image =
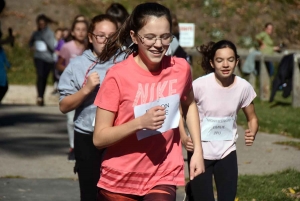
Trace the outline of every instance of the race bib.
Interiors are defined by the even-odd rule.
[[[179,108],[180,99],[179,94],[175,94],[167,97],[161,98],[155,101],[140,105],[134,107],[134,112],[135,118],[139,117],[143,115],[150,109],[156,106],[161,106],[165,108],[166,114],[166,118],[161,128],[157,130],[152,130],[144,129],[137,132],[137,139],[140,140],[149,137],[153,135],[160,134],[171,129],[176,128],[179,126],[180,115]]]
[[[36,41],[35,42],[35,49],[38,51],[42,52],[47,51],[47,46],[45,42],[40,40]]]
[[[204,141],[224,141],[233,140],[234,138],[233,127],[235,119],[232,117],[204,117],[204,118],[201,125],[201,140]]]

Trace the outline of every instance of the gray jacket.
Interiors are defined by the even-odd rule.
[[[97,72],[100,78],[100,86],[105,76],[108,69],[116,63],[122,61],[124,58],[124,54],[118,57],[114,63],[114,58],[102,64],[98,63],[94,63],[97,61],[97,57],[95,57],[91,50],[85,50],[83,54],[72,59],[62,74],[59,81],[58,88],[60,95],[60,101],[67,96],[73,94],[77,92],[81,89],[85,79],[85,76],[89,68],[91,68],[87,75],[88,76],[93,72]],[[96,87],[93,91],[76,110],[74,119],[75,129],[78,132],[85,134],[91,134],[94,130],[93,123],[96,112],[96,106],[94,105],[94,101],[100,87]]]
[[[32,47],[34,47],[37,42],[43,42],[46,46],[46,50],[39,51],[36,47],[34,53],[34,58],[40,59],[46,62],[51,62],[49,63],[55,62],[54,58],[54,54],[56,41],[54,34],[54,32],[48,27],[44,28],[46,29],[36,31],[34,32],[33,33],[29,42],[29,46]]]

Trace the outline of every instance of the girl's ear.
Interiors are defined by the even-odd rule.
[[[92,39],[93,35],[90,33],[88,33],[88,39],[90,43],[93,43],[93,37]]]
[[[240,60],[238,59],[237,58],[236,65],[234,66],[238,66]]]
[[[138,43],[137,38],[134,31],[132,30],[130,30],[130,35],[133,42],[133,43],[137,44]]]
[[[210,64],[212,68],[215,68],[213,64],[212,60],[210,60]]]

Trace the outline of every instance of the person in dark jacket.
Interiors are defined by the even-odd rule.
[[[280,62],[279,66],[278,67],[278,71],[276,76],[273,81],[272,88],[272,90],[269,102],[273,102],[277,91],[282,87],[283,91],[282,97],[286,98],[291,94],[292,88],[293,69],[294,67],[294,54],[289,54],[285,56],[284,56]]]

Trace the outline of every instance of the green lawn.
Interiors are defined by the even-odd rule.
[[[239,176],[238,181],[238,186],[237,199],[235,200],[242,201],[300,201],[300,172],[290,169],[284,171],[272,174],[260,176],[254,175],[245,175]]]
[[[25,47],[20,47],[20,46],[16,44],[13,48],[5,46],[4,48],[9,61],[11,64],[11,68],[7,70],[7,73],[9,84],[28,85],[35,85],[36,81],[36,73],[33,61],[33,55],[29,48]],[[48,84],[52,83],[52,78],[51,73],[48,79]]]
[[[280,142],[275,142],[275,144],[284,145],[291,146],[297,148],[299,151],[300,149],[300,142],[290,141],[278,141]]]
[[[258,117],[260,126],[259,131],[270,133],[280,134],[297,138],[300,138],[300,120],[299,116],[300,112],[300,108],[295,108],[291,107],[291,98],[285,99],[282,98],[278,92],[276,96],[274,102],[272,103],[261,101],[257,97],[254,102],[256,113]],[[245,116],[241,110],[238,115],[238,121],[237,121],[239,125],[243,125],[245,127],[247,123]]]

